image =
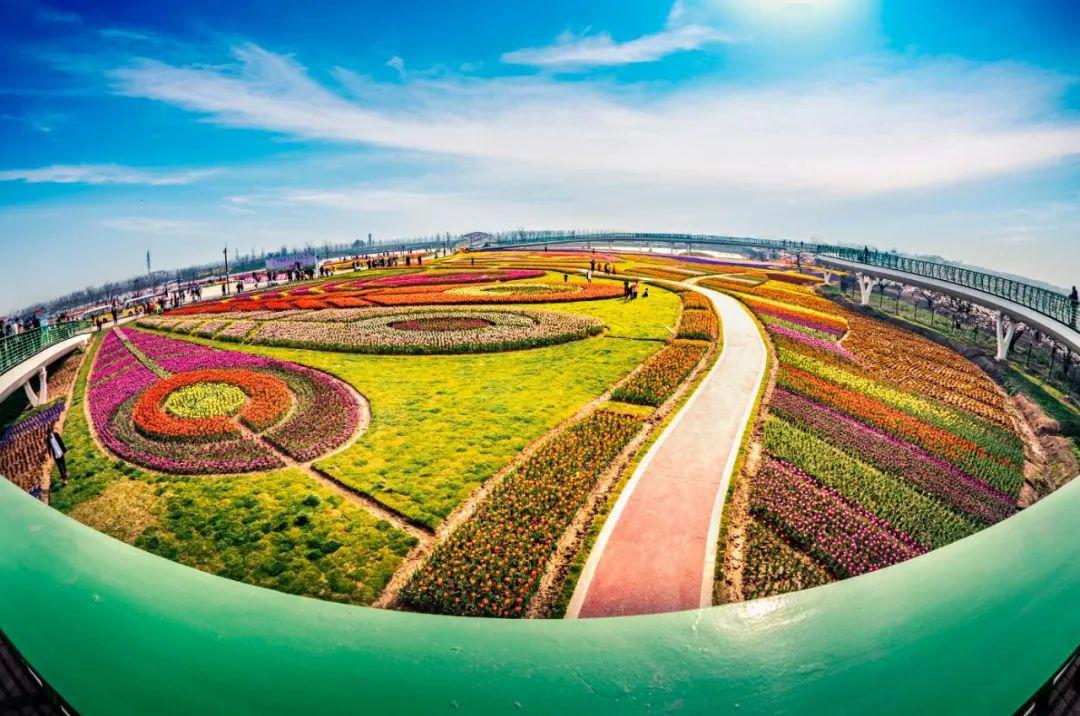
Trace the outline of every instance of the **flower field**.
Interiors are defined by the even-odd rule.
[[[521,616],[536,590],[557,543],[602,472],[641,427],[641,420],[632,416],[600,410],[580,420],[547,442],[493,490],[478,514],[446,540],[400,593],[399,600],[405,608],[429,612],[478,616],[509,617]]]
[[[764,596],[820,583],[822,576],[839,579],[882,568],[962,538],[1015,513],[1023,479],[1024,447],[1005,405],[1005,396],[976,366],[960,356],[916,335],[847,310],[813,292],[802,280],[774,276],[753,286],[708,278],[701,283],[724,289],[745,303],[764,324],[779,359],[775,385],[766,402],[767,413],[760,436],[766,459],[747,479],[741,598]]]
[[[361,308],[373,306],[403,306],[514,303],[540,303],[591,300],[616,297],[622,294],[621,284],[605,281],[584,282],[579,276],[572,282],[564,282],[555,276],[545,279],[547,271],[531,268],[492,268],[481,271],[462,271],[418,268],[387,271],[369,271],[362,278],[325,280],[297,287],[272,288],[182,307],[168,312],[172,317],[246,313],[284,313],[340,308]],[[212,337],[227,324],[209,321],[203,325],[187,324],[183,332],[193,331],[203,337]]]
[[[45,442],[64,409],[64,401],[61,400],[8,427],[0,433],[0,474],[24,489],[29,490],[40,485],[43,468],[50,459],[47,453]]]
[[[623,302],[621,282],[560,276],[538,269],[494,265],[463,271],[424,267],[427,279],[386,280],[364,288],[365,295],[403,297],[404,306],[344,303],[362,275],[370,279],[411,276],[408,271],[357,274],[228,301],[210,311],[140,319],[139,324],[95,337],[94,359],[85,366],[65,428],[74,480],[54,497],[54,505],[88,524],[155,553],[216,574],[293,593],[365,604],[375,601],[416,541],[405,534],[430,534],[483,483],[504,469],[524,448],[558,439],[569,429],[574,439],[534,453],[549,461],[550,476],[528,460],[517,471],[522,481],[498,499],[535,497],[551,518],[533,519],[512,534],[525,535],[543,522],[554,536],[531,543],[537,565],[553,564],[535,545],[552,550],[573,516],[611,460],[644,425],[648,414],[607,411],[564,424],[666,344],[679,320],[679,299],[672,293],[657,288],[647,301]],[[543,349],[471,353],[377,354],[258,343],[259,335],[273,323],[286,324],[306,339],[318,330],[349,331],[360,321],[385,340],[436,342],[492,330],[571,331],[593,339],[550,343]],[[370,401],[370,425],[355,442],[357,391]],[[383,523],[365,510],[372,500],[398,515]],[[498,509],[486,493],[479,515],[495,515]],[[328,491],[316,482],[318,472],[339,486]],[[345,490],[363,495],[363,501],[341,500]],[[474,280],[445,281],[445,276],[469,273]],[[556,333],[539,333],[544,342],[564,340]],[[516,581],[516,594],[536,588]],[[181,341],[161,328],[191,337]],[[331,385],[341,386],[343,403]]]
[[[668,399],[708,351],[708,344],[695,341],[676,340],[664,348],[644,364],[640,370],[627,381],[612,392],[612,400],[641,405],[658,406]]]
[[[87,401],[93,425],[102,444],[114,454],[142,467],[173,474],[231,474],[283,468],[282,454],[304,463],[336,448],[354,436],[360,417],[360,408],[353,394],[336,379],[308,368],[266,358],[220,350],[133,330],[115,329],[105,336],[91,372]],[[276,447],[281,454],[268,450],[264,441]]]
[[[227,326],[218,336],[238,342],[352,352],[395,354],[442,354],[503,351],[552,345],[599,334],[604,326],[601,322],[579,315],[534,309],[461,307],[435,307],[322,309],[275,320],[237,320],[243,326],[231,335]],[[146,317],[137,322],[142,327],[200,335],[199,324],[193,326],[185,320],[179,322],[167,317]],[[216,321],[229,324],[227,320]]]
[[[684,311],[677,331],[676,338],[709,341],[715,340],[718,334],[719,327],[716,315],[710,301],[703,295],[694,291],[685,291],[681,296]]]

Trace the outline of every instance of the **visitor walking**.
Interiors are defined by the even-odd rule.
[[[630,284],[628,280],[624,280],[624,301],[628,301],[630,299],[631,289]]]
[[[66,487],[68,483],[68,476],[65,457],[66,453],[66,447],[60,435],[53,429],[46,439],[46,447],[50,456],[53,458],[59,472],[62,486]]]
[[[587,283],[591,285],[592,281],[593,270],[591,267],[587,273]]]
[[[563,277],[564,283],[567,283],[568,281],[568,274],[564,272]]]

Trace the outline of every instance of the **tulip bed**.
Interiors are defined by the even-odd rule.
[[[498,617],[520,617],[527,608],[559,540],[603,471],[641,428],[640,418],[599,409],[550,439],[493,490],[477,514],[452,534],[400,592],[399,603],[407,609],[446,614]]]
[[[703,342],[675,340],[647,361],[640,370],[612,392],[613,400],[639,405],[658,406],[668,399],[704,356],[709,346]]]
[[[762,596],[800,587],[806,579],[800,570],[811,557],[833,578],[843,578],[889,565],[962,538],[1013,514],[1023,481],[1024,449],[1004,407],[1004,396],[978,368],[960,356],[912,334],[842,308],[797,283],[771,280],[756,286],[724,287],[762,319],[776,348],[779,365],[761,438],[766,458],[757,473],[749,478],[749,516],[756,532],[743,555],[744,596]]]
[[[281,456],[267,449],[256,433],[295,460],[308,461],[338,447],[354,435],[361,411],[352,393],[335,379],[319,371],[263,357],[225,351],[132,330],[116,329],[106,336],[90,376],[91,384],[87,397],[92,421],[101,442],[113,453],[134,464],[171,474],[228,474],[268,470],[284,466]],[[137,358],[121,372],[108,370],[122,360],[122,349]]]
[[[535,269],[493,269],[482,272],[408,269],[400,271],[372,271],[369,275],[355,279],[340,279],[291,288],[273,288],[258,292],[238,295],[179,308],[170,312],[170,316],[210,315],[237,312],[316,310],[331,308],[353,308],[377,305],[413,305],[411,298],[416,293],[424,294],[429,291],[442,294],[461,284],[489,284],[495,286],[502,282],[543,277],[546,272]],[[208,324],[197,331],[205,337],[211,337],[223,326],[215,324]],[[480,301],[467,297],[455,300],[441,300],[440,303],[475,303]]]
[[[248,337],[250,343],[354,352],[392,354],[444,354],[504,351],[553,345],[600,334],[604,325],[599,321],[585,316],[551,311],[516,309],[495,310],[467,308],[381,308],[363,309],[325,321],[295,320],[268,321]]]
[[[25,490],[29,490],[40,485],[43,467],[49,459],[46,449],[45,441],[64,410],[64,401],[60,400],[45,409],[41,410],[0,432],[0,474]]]
[[[911,537],[897,530],[858,505],[789,464],[769,457],[756,476],[751,492],[750,510],[755,518],[770,525],[793,544],[821,561],[836,577],[848,577],[876,570],[918,555],[927,551]]]
[[[718,320],[710,302],[702,295],[692,291],[688,291],[681,294],[684,310],[679,325],[676,337],[684,339],[711,341],[717,337],[719,329]]]
[[[404,306],[466,304],[544,303],[597,300],[623,296],[622,284],[616,282],[595,280],[591,283],[581,282],[525,284],[519,292],[514,284],[459,288],[451,286],[432,286],[427,290],[419,290],[424,287],[379,291],[365,297],[373,303],[382,306]]]
[[[789,592],[818,586],[831,580],[829,574],[814,561],[801,553],[773,534],[771,530],[753,519],[748,519],[745,532],[745,555],[746,565],[742,577],[745,599],[752,599],[769,596],[777,591]]]

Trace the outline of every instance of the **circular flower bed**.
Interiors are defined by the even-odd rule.
[[[546,310],[451,308],[404,308],[361,309],[349,321],[275,321],[267,323],[248,340],[257,343],[372,353],[458,353],[500,351],[551,345],[598,334],[604,326],[597,318]]]
[[[198,370],[177,374],[156,383],[140,395],[135,402],[132,417],[136,426],[144,435],[163,438],[207,437],[218,435],[232,435],[241,432],[239,427],[231,418],[232,413],[239,409],[239,421],[253,430],[264,430],[278,421],[290,407],[292,400],[288,389],[282,380],[274,376],[243,369],[219,369],[215,370]],[[185,404],[187,395],[193,395],[204,410],[204,415],[180,415],[168,409],[169,402]],[[223,391],[213,386],[222,386],[242,394],[239,403],[231,413],[228,405],[219,398]]]
[[[167,413],[182,418],[198,419],[229,415],[233,415],[242,407],[246,400],[246,395],[241,389],[229,383],[217,382],[207,382],[187,386],[174,391],[166,397],[163,406]]]
[[[346,444],[357,431],[364,411],[357,395],[332,376],[306,367],[265,357],[222,350],[128,329],[117,329],[105,337],[90,375],[87,403],[93,427],[102,444],[121,459],[151,470],[182,475],[233,474],[282,468],[289,459],[306,463]]]
[[[533,296],[539,294],[557,294],[580,293],[587,287],[579,284],[537,283],[519,283],[506,285],[498,284],[460,287],[451,289],[445,292],[452,295],[473,296]]]
[[[438,318],[409,319],[389,324],[392,329],[412,331],[449,331],[481,328],[494,325],[489,321],[482,318],[470,317],[436,317]]]

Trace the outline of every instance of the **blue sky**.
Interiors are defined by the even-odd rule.
[[[242,251],[358,238],[527,227],[693,231],[855,242],[943,256],[1069,285],[1080,281],[1080,3],[1043,1],[865,2],[858,0],[690,0],[517,3],[491,2],[300,3],[271,5],[246,1],[82,3],[0,0],[0,252],[8,278],[0,284],[0,312],[84,285],[136,275],[151,250],[156,269],[214,260],[226,242]]]

